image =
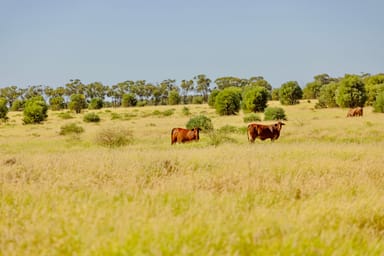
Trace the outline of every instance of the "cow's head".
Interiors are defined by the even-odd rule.
[[[274,126],[277,130],[281,130],[282,125],[284,125],[286,124],[280,121],[278,121]]]
[[[192,128],[191,131],[193,132],[194,136],[195,139],[198,140],[199,140],[199,131],[201,131],[201,128],[197,127],[196,128]]]

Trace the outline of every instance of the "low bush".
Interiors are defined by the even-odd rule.
[[[246,115],[243,119],[244,123],[248,123],[257,121],[261,121],[261,119],[259,115],[255,113],[253,113]]]
[[[202,129],[204,131],[209,131],[213,130],[213,125],[211,119],[203,115],[200,115],[193,117],[188,121],[186,125],[187,129],[197,128],[198,127]]]
[[[284,109],[280,107],[267,107],[264,112],[264,120],[287,120]]]
[[[120,128],[105,128],[100,131],[97,135],[96,139],[96,143],[102,146],[113,148],[114,147],[118,147],[127,145],[132,143],[133,141],[133,135],[130,129],[122,128],[118,127]]]
[[[84,132],[84,131],[83,127],[79,126],[75,123],[72,123],[68,124],[61,126],[59,134],[62,135],[75,134],[79,134]]]
[[[95,113],[88,113],[84,115],[83,121],[86,122],[98,122],[100,121],[100,117]]]

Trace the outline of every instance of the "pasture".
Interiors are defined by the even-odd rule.
[[[188,105],[191,116],[183,114],[184,105],[109,109],[96,111],[102,120],[98,123],[83,123],[83,113],[64,120],[58,112],[49,112],[47,121],[38,125],[22,125],[22,112],[9,112],[9,122],[0,124],[0,255],[383,255],[384,248],[384,115],[372,113],[371,107],[364,108],[364,117],[346,118],[347,109],[314,109],[314,102],[302,101],[299,105],[283,107],[288,118],[278,140],[274,142],[257,140],[254,144],[248,144],[243,112],[236,116],[219,116],[207,105]],[[184,127],[190,118],[201,113],[211,118],[214,128],[224,130],[216,136],[201,132],[199,142],[171,145],[170,135],[172,127]],[[133,140],[130,145],[114,148],[102,147],[95,142],[101,130],[106,128],[115,129],[124,127],[132,132]],[[76,123],[85,129],[80,135],[59,135],[60,127],[69,123]],[[269,102],[273,106],[280,106],[278,102]],[[161,114],[171,110],[173,115]]]

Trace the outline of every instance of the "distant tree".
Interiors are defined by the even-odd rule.
[[[14,101],[13,102],[13,103],[11,107],[11,111],[23,111],[25,104],[25,100],[17,99]]]
[[[193,80],[182,80],[180,86],[182,88],[183,94],[182,92],[183,103],[186,104],[187,104],[187,99],[188,93],[194,89],[194,84]]]
[[[279,99],[282,105],[292,105],[297,104],[300,102],[298,100],[302,98],[303,92],[302,94],[302,90],[299,85],[296,81],[289,81],[285,83],[284,83],[279,90]]]
[[[127,93],[129,94],[124,94],[122,100],[122,106],[125,107],[129,107],[136,106],[137,102],[137,100],[134,94],[132,93]]]
[[[0,98],[0,119],[6,120],[7,118],[8,109],[7,104],[7,100],[4,98]]]
[[[67,97],[71,97],[71,95],[76,94],[83,94],[84,96],[85,89],[85,85],[80,81],[82,80],[76,79],[71,79],[69,83],[65,84],[65,94]]]
[[[337,104],[341,107],[351,108],[359,106],[363,107],[367,98],[364,84],[360,76],[347,74],[340,80],[338,89],[336,92],[336,100]]]
[[[213,89],[210,94],[208,98],[208,105],[211,107],[215,107],[215,103],[216,97],[219,93],[221,91],[217,89]]]
[[[87,104],[85,98],[86,97],[82,94],[74,94],[70,96],[69,109],[75,111],[77,114],[82,112],[81,111],[81,110],[87,108]]]
[[[215,105],[216,111],[219,115],[235,115],[239,112],[240,108],[241,100],[241,89],[236,87],[228,87],[220,92],[216,97]]]
[[[101,98],[95,97],[97,98],[92,98],[89,103],[88,105],[88,109],[101,109],[103,106],[103,100]]]
[[[48,117],[47,113],[48,109],[48,107],[43,97],[44,96],[36,96],[31,98],[30,98],[26,101],[23,113],[24,114],[23,123],[26,124],[39,123],[43,121]]]
[[[65,105],[64,98],[61,96],[54,96],[56,97],[52,97],[49,99],[49,103],[51,110],[60,110],[64,109]]]
[[[307,83],[303,90],[303,98],[306,99],[318,99],[320,95],[320,91],[323,86],[337,80],[337,79],[332,78],[327,74],[322,74],[314,76],[314,81]]]
[[[208,98],[209,88],[211,81],[210,79],[205,76],[207,75],[201,74],[194,77],[194,78],[196,81],[197,86],[196,87],[196,91],[200,93],[202,93],[204,101],[205,102],[207,102]]]
[[[374,101],[373,108],[374,112],[380,113],[384,113],[384,90],[383,92],[379,93],[376,98],[375,103]]]
[[[323,86],[322,87],[319,94],[318,102],[316,105],[317,108],[330,108],[337,107],[338,105],[336,102],[336,93],[338,86],[339,86],[337,82],[332,82]]]
[[[366,105],[372,105],[376,100],[377,95],[384,91],[384,74],[376,74],[378,75],[369,76],[364,78],[363,81],[365,85],[366,95],[367,93],[367,98]]]
[[[264,87],[266,90],[267,88],[268,93],[271,94],[272,90],[272,88],[271,84],[262,77],[261,76],[259,77],[254,77],[249,80],[249,84],[247,84],[251,86],[255,86]],[[270,97],[270,95],[268,96]]]
[[[7,86],[9,87],[0,88],[0,97],[4,98],[7,100],[8,106],[12,106],[14,101],[18,99],[23,93],[23,90],[20,89],[16,86]]]
[[[271,95],[272,100],[274,100],[278,101],[279,99],[279,88],[274,88],[273,90],[272,88]]]
[[[180,103],[181,98],[178,91],[177,90],[173,90],[169,92],[168,104],[171,105],[176,105]]]
[[[267,106],[268,99],[270,94],[268,90],[264,87],[258,86],[246,86],[244,90],[242,98],[242,104],[243,110],[251,112],[263,112],[264,110]]]
[[[243,87],[247,85],[249,83],[248,80],[230,76],[228,77],[222,77],[218,78],[214,81],[217,86],[217,89],[222,90],[229,87]]]

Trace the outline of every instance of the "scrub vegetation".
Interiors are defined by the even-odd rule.
[[[245,117],[249,114],[240,111],[238,115],[222,116],[206,104],[172,106],[172,115],[159,115],[155,113],[168,113],[170,106],[156,106],[92,109],[101,118],[98,123],[84,121],[87,109],[66,119],[67,111],[48,111],[48,119],[38,124],[23,125],[23,113],[11,111],[7,113],[8,120],[0,125],[0,255],[380,255],[384,250],[384,162],[383,158],[384,138],[384,115],[373,111],[373,107],[364,107],[364,117],[346,118],[347,108],[316,108],[317,100],[312,100],[293,105],[283,105],[278,101],[268,101],[268,107],[282,108],[287,118],[278,140],[274,142],[257,140],[253,145],[247,141]],[[185,127],[190,119],[202,115],[211,119],[213,130],[200,132],[200,142],[171,145],[170,136],[172,127]],[[276,121],[257,121],[268,124]],[[261,112],[260,119],[265,120]]]

